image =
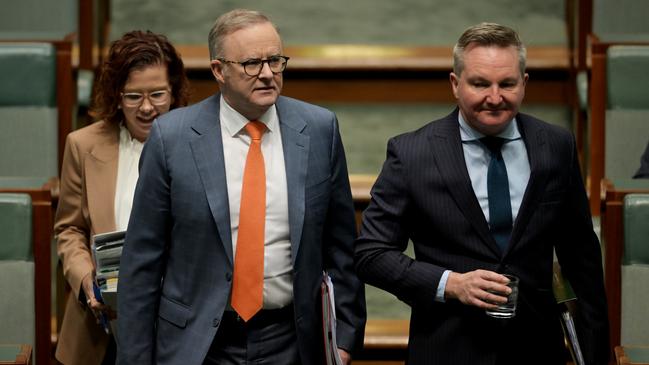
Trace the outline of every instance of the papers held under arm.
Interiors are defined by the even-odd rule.
[[[323,280],[321,284],[322,317],[324,345],[325,361],[326,365],[342,365],[342,361],[338,352],[338,349],[336,337],[336,322],[335,303],[334,288],[331,279],[327,273],[323,271]]]
[[[573,289],[569,282],[563,277],[559,264],[555,261],[553,269],[553,292],[557,303],[560,308],[561,314],[561,323],[564,333],[564,337],[567,341],[568,347],[571,355],[576,365],[584,365],[585,363],[575,328],[574,320],[570,311],[570,308],[577,299]]]

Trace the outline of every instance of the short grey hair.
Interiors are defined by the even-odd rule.
[[[279,33],[277,28],[267,16],[257,11],[242,9],[234,9],[218,17],[211,29],[208,38],[208,42],[211,61],[223,56],[223,44],[226,36],[234,32],[257,24],[266,23],[270,23],[275,29]]]
[[[453,49],[453,71],[459,78],[464,68],[464,51],[470,44],[474,43],[481,46],[494,46],[506,48],[512,46],[518,50],[519,66],[522,77],[525,73],[526,63],[526,49],[519,36],[512,28],[494,23],[488,23],[484,22],[473,26],[466,29],[457,42]]]

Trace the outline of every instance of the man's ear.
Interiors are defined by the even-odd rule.
[[[451,72],[449,76],[449,78],[452,88],[453,93],[456,99],[458,98],[458,94],[459,78],[454,72]]]
[[[216,81],[220,83],[224,83],[223,66],[224,66],[222,62],[218,60],[213,60],[210,62],[210,66],[213,76],[215,77]]]

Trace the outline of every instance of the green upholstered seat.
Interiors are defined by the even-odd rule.
[[[57,113],[56,108],[46,107],[22,106],[24,107],[0,107],[0,166],[2,176],[25,177],[39,177],[39,180],[47,180],[47,177],[57,176],[58,147],[57,136]]]
[[[15,176],[0,176],[0,190],[5,189],[32,189],[35,187],[41,187],[47,183],[48,183],[48,179],[43,177]]]
[[[640,158],[649,140],[649,94],[646,90],[646,86],[649,85],[649,73],[647,69],[649,62],[649,46],[619,46],[610,46],[607,52],[607,91],[608,107],[606,113],[605,136],[605,177],[609,179],[620,179],[632,177],[640,165]]]
[[[624,200],[624,250],[622,266],[622,314],[621,341],[622,345],[628,345],[649,344],[649,313],[647,309],[649,302],[649,253],[649,194],[628,194]]]
[[[623,264],[628,265],[638,264],[649,265],[649,194],[630,194],[625,197],[624,204],[624,247]]]
[[[17,177],[24,180],[33,179],[44,181],[49,177],[58,175],[58,112],[56,104],[56,52],[54,46],[48,43],[0,43],[0,115],[0,176]]]
[[[640,159],[646,146],[649,141],[649,109],[645,110],[628,110],[619,109],[615,110],[607,110],[606,115],[605,138],[605,177],[609,179],[618,179],[631,178],[639,168],[640,164]]]
[[[31,242],[32,242],[32,221],[31,198],[26,194],[20,194],[0,193],[0,232],[3,232],[0,236],[0,260],[10,260],[33,261]]]
[[[0,247],[0,308],[0,315],[2,319],[2,329],[0,333],[0,343],[29,344],[34,346],[35,340],[34,264],[32,253],[32,208],[30,195],[24,194],[18,194],[0,193]]]
[[[5,39],[41,39],[45,40],[56,39],[60,39],[64,36],[76,32],[78,19],[78,0],[49,1],[37,0],[22,0],[20,1],[12,1],[10,6],[6,5],[0,13],[0,34]]]
[[[616,0],[592,0],[593,12],[592,25],[593,33],[597,35],[602,42],[620,42],[645,41],[649,40],[649,22],[647,22],[646,15],[649,11],[649,2],[645,0],[625,0],[621,2]]]
[[[0,85],[0,106],[45,106],[54,107],[56,103],[56,51],[53,45],[48,43],[2,43],[0,47],[0,77],[3,81]]]
[[[649,45],[618,45],[609,47],[607,51],[607,71],[608,109],[649,109],[649,93],[647,93],[647,85],[649,85],[649,72],[647,72],[647,66],[649,66]]]
[[[36,40],[49,41],[58,41],[76,35],[73,40],[78,43],[80,38],[79,32],[86,30],[78,29],[80,24],[79,16],[80,8],[80,0],[43,1],[39,0],[22,0],[12,2],[10,7],[6,6],[0,14],[0,39],[20,41],[32,41]],[[77,77],[77,89],[79,106],[87,107],[89,103],[94,77],[92,70],[79,70]],[[93,2],[93,8],[97,13],[100,0],[88,0]],[[80,52],[92,52],[92,50],[80,50]],[[94,18],[87,22],[97,22]],[[95,38],[100,37],[96,33]],[[98,33],[97,29],[93,30]]]

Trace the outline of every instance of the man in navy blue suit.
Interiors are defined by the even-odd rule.
[[[454,48],[454,68],[449,78],[458,106],[452,113],[415,131],[392,138],[388,143],[386,160],[371,193],[371,202],[364,213],[362,226],[355,250],[357,271],[362,280],[392,293],[411,306],[408,364],[470,365],[521,364],[557,365],[566,363],[559,313],[552,291],[553,251],[557,256],[565,276],[571,283],[578,298],[577,330],[587,364],[606,364],[609,356],[608,325],[600,246],[593,229],[573,136],[570,132],[519,112],[528,78],[525,72],[526,51],[516,32],[506,26],[483,22],[466,30]],[[495,319],[486,315],[484,311],[506,301],[508,279],[502,274],[512,274],[520,279],[517,310],[514,319]],[[402,254],[410,240],[414,244],[415,259]]]
[[[336,117],[331,111],[280,95],[287,60],[278,31],[265,15],[250,10],[233,10],[217,19],[209,36],[211,68],[221,92],[192,106],[175,110],[154,122],[140,161],[140,173],[121,263],[119,286],[119,361],[121,365],[164,364],[320,364],[324,362],[320,288],[324,269],[331,277],[335,291],[338,352],[347,365],[352,352],[362,347],[365,321],[364,287],[353,270],[353,245],[356,229],[347,169]],[[258,265],[238,266],[252,258],[263,260]],[[251,198],[265,188],[265,194]]]

